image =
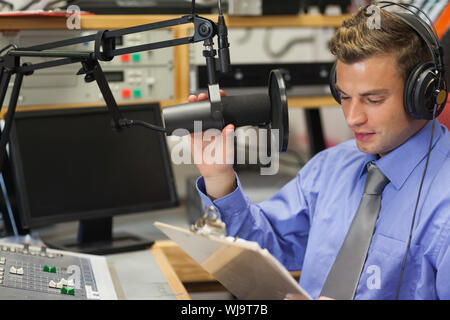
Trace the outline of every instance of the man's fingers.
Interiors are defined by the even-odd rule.
[[[226,135],[231,135],[233,132],[235,128],[233,124],[229,124],[223,128],[222,133],[223,135],[228,136]]]
[[[203,93],[202,93],[198,95],[198,100],[200,101],[208,99],[208,98],[207,94]]]
[[[234,125],[233,124],[229,124],[225,126],[224,129],[228,131],[229,130],[234,130]]]
[[[191,95],[188,97],[188,101],[190,102],[194,102],[198,101],[198,100],[197,96],[193,95]]]
[[[195,102],[204,100],[208,99],[208,95],[205,93],[200,93],[198,96],[194,95],[190,95],[188,98],[188,102]],[[223,97],[227,96],[226,92],[225,91],[221,89],[220,91],[220,95]]]

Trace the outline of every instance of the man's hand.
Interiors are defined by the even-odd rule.
[[[193,133],[190,135],[191,151],[194,159],[200,159],[196,165],[204,179],[207,193],[209,197],[213,200],[220,198],[232,192],[236,187],[236,181],[233,167],[234,153],[234,125],[228,124],[222,131],[221,135],[213,137],[210,141],[204,139],[204,133],[200,134]],[[211,146],[214,142],[216,146],[222,147],[222,157],[218,159],[211,152]],[[209,97],[203,93],[198,96],[192,95],[188,98],[189,102],[193,102],[205,100]],[[225,92],[221,90],[221,96],[226,96]],[[221,141],[217,141],[214,139],[221,139]]]

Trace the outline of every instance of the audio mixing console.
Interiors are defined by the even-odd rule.
[[[22,245],[0,242],[0,299],[75,299],[79,300],[94,299],[98,300],[102,299],[111,300],[117,299],[114,287],[105,257],[50,249],[43,245],[39,248],[31,246],[26,242]]]

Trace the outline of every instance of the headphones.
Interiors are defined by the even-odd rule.
[[[411,27],[426,43],[432,54],[433,61],[423,62],[414,67],[405,83],[404,94],[403,100],[406,113],[413,118],[431,120],[438,116],[444,109],[447,98],[447,87],[443,76],[444,72],[443,55],[443,51],[438,38],[432,21],[423,11],[413,5],[396,3],[388,1],[380,1],[379,4],[386,4],[380,8],[383,8],[394,5],[401,7],[411,13],[390,12]],[[336,62],[330,71],[330,89],[333,96],[336,101],[341,104],[340,94],[336,87]],[[429,21],[430,25],[422,19],[410,8],[420,11]]]

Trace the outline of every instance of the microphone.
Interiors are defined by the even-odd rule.
[[[230,55],[229,47],[230,45],[228,41],[228,32],[224,17],[221,13],[218,18],[218,42],[219,68],[222,73],[226,73],[230,72],[231,68]]]
[[[279,151],[284,153],[287,149],[289,133],[288,107],[285,83],[280,70],[272,70],[269,77],[269,81],[268,94],[250,94],[235,96],[220,97],[220,101],[211,102],[211,97],[207,100],[170,106],[163,108],[162,113],[165,129],[167,135],[177,134],[180,130],[173,132],[178,129],[185,129],[190,133],[194,132],[194,121],[202,121],[202,130],[212,129],[213,128],[221,130],[228,124],[232,124],[236,127],[251,125],[254,126],[267,126],[269,130],[278,130],[279,136]]]

